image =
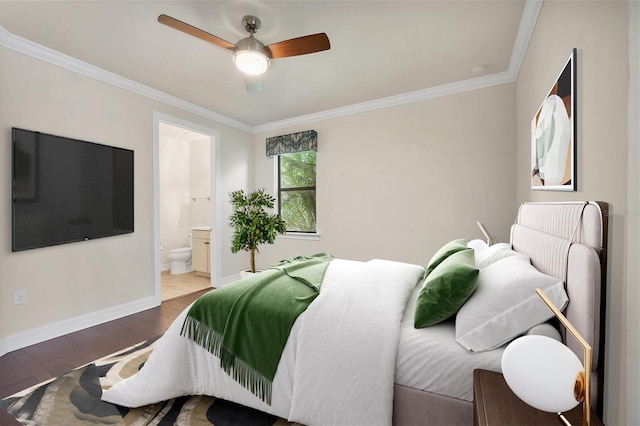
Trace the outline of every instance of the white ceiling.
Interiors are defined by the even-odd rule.
[[[11,35],[25,39],[253,127],[318,113],[399,97],[410,98],[425,91],[461,82],[485,81],[491,75],[515,75],[518,57],[523,54],[537,15],[530,12],[532,0],[408,1],[87,1],[0,1],[0,26]],[[331,42],[331,50],[308,55],[273,60],[263,79],[263,91],[252,93],[246,91],[244,78],[233,64],[231,52],[158,23],[157,16],[165,13],[234,43],[247,35],[241,24],[243,15],[252,14],[261,18],[262,27],[255,36],[266,45],[282,40],[319,32],[326,32]],[[485,66],[487,75],[479,78],[471,72],[474,66]]]

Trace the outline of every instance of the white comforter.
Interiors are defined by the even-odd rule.
[[[202,348],[179,334],[188,308],[176,320],[157,344],[156,348],[140,372],[103,393],[102,400],[129,407],[142,406],[184,395],[205,394],[240,403],[278,416],[309,425],[320,424],[391,424],[395,363],[400,324],[408,298],[425,270],[420,266],[381,260],[373,260],[365,263],[336,259],[331,262],[325,275],[320,295],[295,323],[283,352],[273,383],[272,404],[268,405],[248,391],[220,369],[218,359]]]

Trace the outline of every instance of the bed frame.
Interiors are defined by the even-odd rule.
[[[591,396],[592,406],[602,417],[604,376],[604,331],[607,258],[608,223],[608,204],[603,202],[561,202],[557,203],[525,203],[520,206],[516,221],[511,230],[510,240],[513,249],[530,257],[533,265],[542,272],[565,281],[570,302],[565,312],[567,318],[592,347],[592,389]],[[451,424],[473,425],[473,403],[395,384],[393,425],[430,425]],[[582,360],[584,355],[582,347],[569,336],[565,343]]]

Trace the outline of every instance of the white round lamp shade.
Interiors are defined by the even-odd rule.
[[[260,52],[248,50],[243,50],[234,52],[233,59],[238,69],[248,75],[261,75],[268,69],[270,61],[268,57]]]
[[[574,395],[574,389],[577,378],[584,369],[578,357],[565,345],[549,337],[532,335],[518,338],[508,345],[503,354],[501,364],[505,380],[514,393],[527,404],[544,411],[551,412],[562,412],[569,411],[580,403]]]

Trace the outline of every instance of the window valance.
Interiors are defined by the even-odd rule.
[[[317,151],[317,133],[314,129],[285,135],[271,137],[266,139],[266,155],[271,157],[283,154],[307,151]]]

